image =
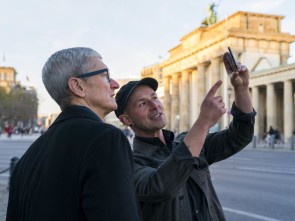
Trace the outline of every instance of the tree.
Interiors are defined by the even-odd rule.
[[[14,126],[27,127],[31,127],[35,125],[37,118],[38,100],[36,92],[32,89],[28,90],[27,88],[17,85],[12,89],[10,93],[6,94],[4,90],[0,88],[0,125],[3,127],[6,122]]]

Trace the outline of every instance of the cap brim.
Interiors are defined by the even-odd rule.
[[[157,90],[158,86],[158,82],[153,78],[146,77],[148,78],[144,78],[139,81],[134,87],[131,93],[132,93],[134,89],[138,86],[142,85],[146,85],[150,87],[155,91]]]

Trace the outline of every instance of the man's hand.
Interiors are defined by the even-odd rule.
[[[238,68],[236,72],[233,71],[230,65],[230,56],[229,52],[226,52],[223,57],[225,68],[230,78],[230,81],[234,88],[239,89],[239,88],[244,89],[248,89],[249,83],[249,71],[245,65],[243,65],[239,62],[237,62],[237,64]]]
[[[238,62],[237,63],[238,68],[236,72],[233,71],[230,65],[230,56],[229,52],[226,52],[223,57],[225,68],[230,78],[231,83],[234,88],[235,96],[235,104],[241,111],[245,113],[249,113],[253,111],[252,103],[249,88],[249,71],[246,66],[240,64],[242,63]]]
[[[194,157],[198,157],[204,144],[207,134],[210,128],[219,121],[222,116],[226,111],[225,104],[221,96],[215,96],[217,91],[223,82],[219,80],[218,82],[214,84],[207,94],[205,98],[202,103],[200,113],[198,118],[192,127],[188,132],[184,139],[185,144],[187,145],[190,151]]]
[[[214,84],[205,97],[202,103],[198,120],[205,125],[207,125],[209,128],[216,124],[219,121],[223,114],[225,114],[227,109],[225,107],[222,96],[215,96],[216,93],[220,86],[221,86],[222,82],[220,79],[219,81]]]

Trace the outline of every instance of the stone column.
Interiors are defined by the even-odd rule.
[[[276,102],[276,98],[275,93],[274,84],[271,83],[267,85],[267,94],[266,103],[267,121],[267,131],[271,125],[275,130],[277,127],[277,122],[276,124],[277,115],[276,106],[277,108]]]
[[[191,93],[190,100],[190,127],[193,125],[197,118],[199,114],[199,106],[198,100],[200,99],[198,96],[198,78],[197,71],[195,70],[193,70],[191,75],[191,79],[190,83],[191,87],[190,86],[191,90],[190,95]]]
[[[211,79],[209,83],[209,88],[207,88],[207,93],[213,85],[219,80],[221,79],[220,76],[220,58],[218,57],[216,57],[211,60],[210,73],[210,77]],[[225,127],[223,119],[224,119],[224,117],[218,121],[214,126],[218,125],[218,128],[221,129]],[[216,95],[223,95],[222,90],[223,85],[221,88],[220,87],[216,93]]]
[[[166,127],[167,129],[171,129],[171,101],[170,84],[170,76],[165,76],[164,79],[164,105],[166,118],[167,122]]]
[[[225,104],[227,108],[227,113],[225,118],[224,116],[224,119],[226,118],[226,121],[224,120],[224,122],[222,126],[223,126],[222,129],[227,128],[228,128],[232,119],[232,116],[230,110],[231,112],[232,103],[234,99],[234,90],[232,86],[230,85],[228,85],[226,92],[226,96],[223,98],[225,102]]]
[[[171,124],[171,130],[174,131],[179,132],[179,94],[179,77],[178,73],[173,73],[172,76],[172,89],[171,106],[171,116],[170,120]]]
[[[198,103],[197,108],[198,106],[198,112],[199,112],[201,105],[205,97],[206,93],[206,82],[205,69],[205,65],[206,64],[202,63],[197,66],[198,75],[197,73],[198,90],[197,95],[198,93]]]
[[[252,96],[253,106],[257,113],[257,114],[258,116],[259,115],[260,111],[258,110],[260,110],[259,106],[260,108],[259,101],[259,88],[256,86],[252,88]],[[254,129],[254,136],[261,138],[262,138],[260,128],[260,124],[259,117],[257,116],[256,119]]]
[[[181,75],[181,82],[180,101],[180,115],[179,128],[180,132],[187,131],[189,128],[189,117],[190,113],[189,102],[190,98],[189,83],[189,71],[183,71]]]
[[[221,71],[220,77],[222,78],[220,78],[223,82],[219,90],[220,90],[226,106],[227,108],[227,112],[221,120],[221,128],[219,129],[223,129],[228,128],[229,125],[231,120],[232,120],[232,116],[230,112],[233,100],[234,100],[234,95],[233,86],[231,85],[229,75],[228,75],[224,66],[223,64],[221,69],[220,67],[220,73]]]
[[[211,61],[210,72],[211,80],[209,85],[209,89],[219,80],[221,79],[220,74],[220,59],[218,56],[217,58],[213,58]],[[221,94],[221,90],[218,90],[217,93],[218,94],[220,95]]]
[[[288,80],[284,81],[284,135],[286,142],[292,135],[292,133],[294,129],[294,124],[293,126],[294,118],[294,114],[293,116],[294,111],[293,94],[292,82],[291,80]]]

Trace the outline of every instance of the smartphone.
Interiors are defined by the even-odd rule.
[[[231,68],[235,73],[238,69],[238,66],[234,56],[230,47],[228,47],[229,52],[230,54],[229,59],[230,57],[229,61]]]

